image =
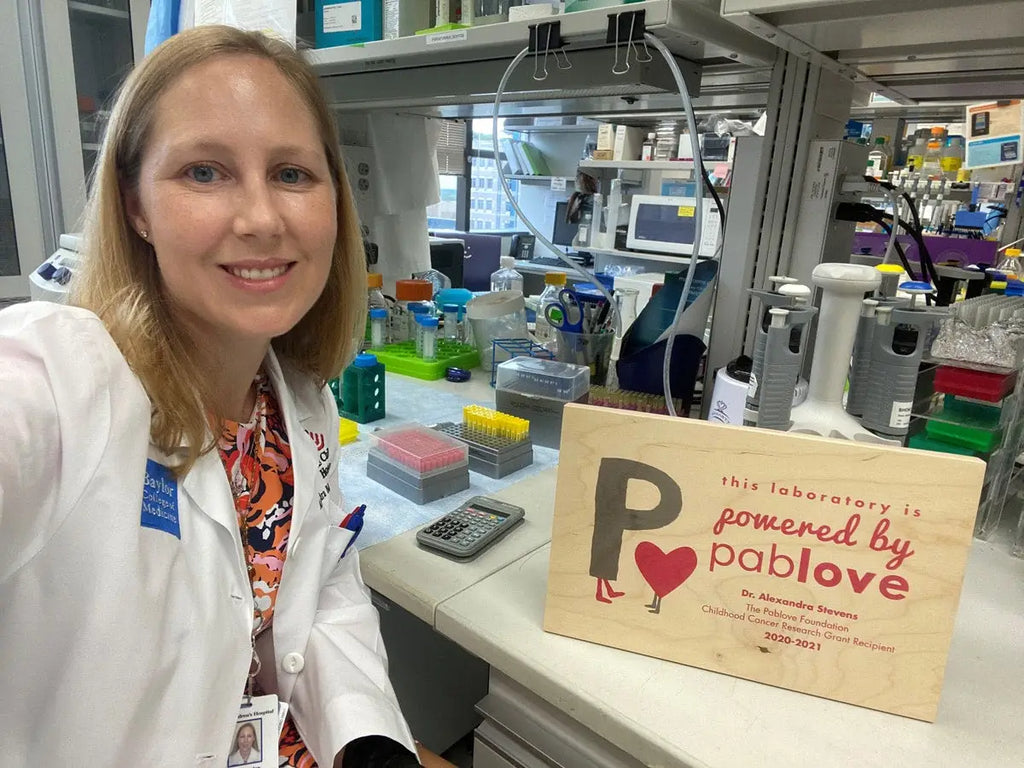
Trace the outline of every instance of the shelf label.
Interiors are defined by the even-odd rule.
[[[426,45],[430,46],[435,45],[443,45],[467,40],[467,30],[454,30],[425,36]]]
[[[323,29],[325,33],[336,33],[358,31],[362,28],[362,11],[360,2],[345,2],[335,5],[325,6],[323,10]]]
[[[550,185],[550,189],[553,191],[565,191],[567,187],[567,179],[564,177],[552,177]]]

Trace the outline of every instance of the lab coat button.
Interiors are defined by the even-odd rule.
[[[282,667],[285,672],[292,674],[297,674],[302,671],[304,664],[304,659],[301,653],[294,652],[286,654],[283,658],[282,663]]]

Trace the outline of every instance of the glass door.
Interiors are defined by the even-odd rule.
[[[127,0],[68,0],[71,45],[76,91],[76,99],[85,178],[89,180],[96,159],[111,104],[118,87],[132,67],[136,59],[136,31],[139,19],[132,17],[141,15],[144,25],[146,12],[138,13],[138,3],[132,3]]]
[[[7,168],[6,155],[7,148],[3,139],[3,121],[0,115],[0,277],[15,277],[21,274],[19,263],[10,180]]]
[[[39,156],[30,114],[30,101],[26,86],[26,74],[17,8],[14,3],[0,2],[0,74],[0,148],[0,306],[29,296],[29,275],[47,255],[43,239],[42,213],[43,207],[37,162]]]

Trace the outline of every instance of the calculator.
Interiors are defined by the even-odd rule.
[[[452,556],[467,559],[475,556],[518,524],[524,517],[524,509],[486,496],[474,496],[459,507],[417,532],[416,539],[423,546],[433,548]]]

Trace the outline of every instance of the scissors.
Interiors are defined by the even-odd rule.
[[[583,333],[584,312],[583,303],[578,294],[570,289],[562,289],[558,295],[558,301],[548,304],[544,309],[544,315],[551,326],[564,331],[578,333]]]

